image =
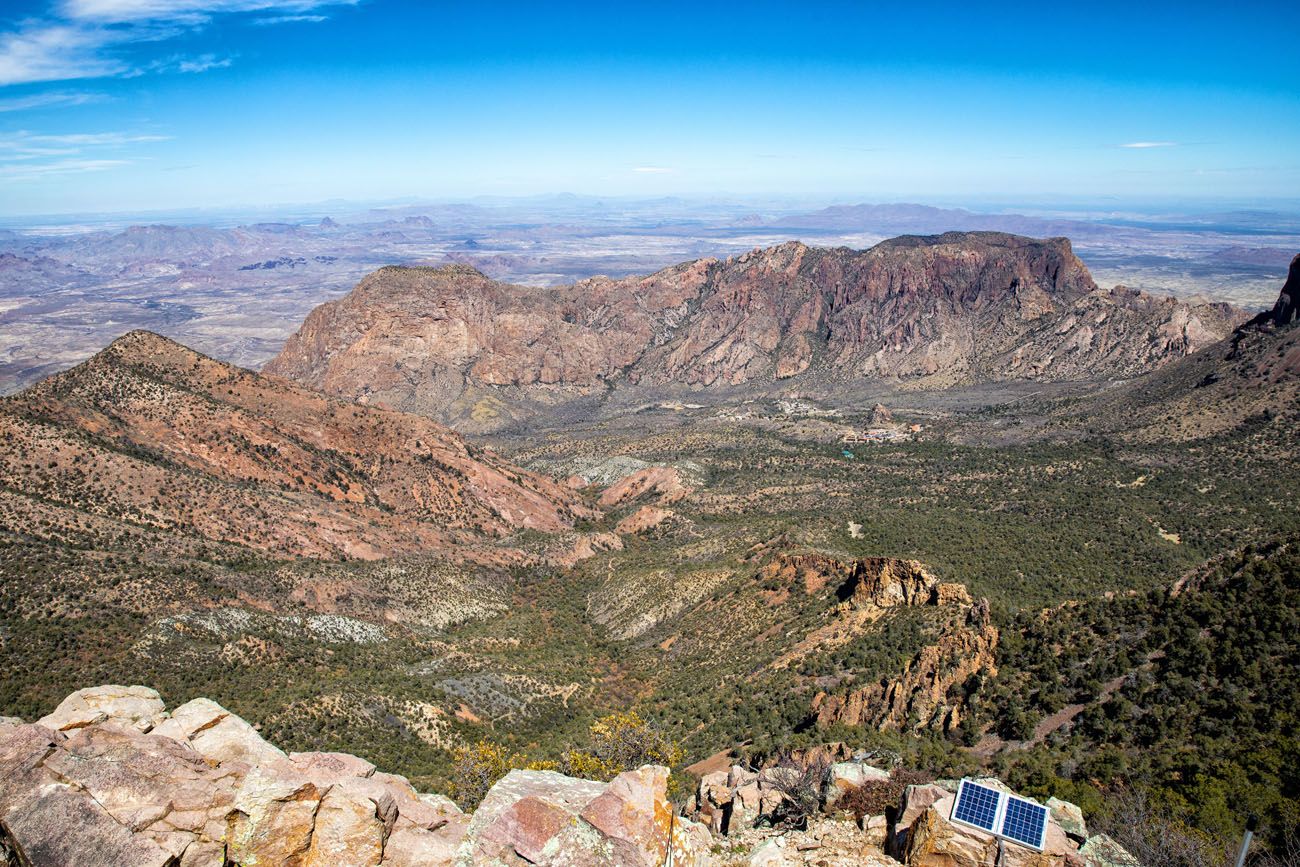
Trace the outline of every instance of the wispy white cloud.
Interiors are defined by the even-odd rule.
[[[1177,142],[1167,141],[1138,141],[1134,142],[1124,143],[1117,145],[1121,148],[1134,149],[1144,149],[1173,147],[1177,146]]]
[[[633,173],[648,174],[672,174],[675,170],[669,167],[651,166],[640,166],[632,169]]]
[[[327,20],[328,16],[316,14],[300,14],[298,15],[282,15],[266,16],[257,18],[252,21],[253,25],[266,26],[291,23],[318,23]]]
[[[189,57],[181,55],[175,55],[153,61],[139,71],[139,75],[149,71],[153,73],[172,72],[189,74],[230,67],[233,62],[233,57],[219,57],[213,53],[206,53],[200,55]]]
[[[109,170],[130,164],[131,160],[115,159],[66,159],[40,163],[20,163],[0,165],[0,181],[12,182],[36,180],[55,175],[76,174]]]
[[[74,106],[99,101],[103,99],[102,95],[87,93],[61,92],[51,92],[7,99],[0,99],[0,113],[22,111],[43,108],[63,106]]]
[[[137,161],[121,151],[131,146],[167,140],[166,136],[117,132],[58,134],[38,134],[20,131],[0,137],[0,181],[9,182],[33,181],[52,176],[105,171],[132,164]]]
[[[46,24],[29,22],[17,31],[0,34],[0,86],[33,82],[77,79],[121,75],[130,71],[130,67],[120,60],[103,54],[103,49],[113,41],[113,35],[101,30],[66,24]]]
[[[85,147],[120,146],[128,144],[169,140],[168,136],[148,134],[131,134],[118,132],[63,134],[35,134],[23,131],[8,136],[0,137],[0,148],[30,145],[43,145]]]
[[[328,7],[353,6],[360,0],[63,0],[48,18],[22,20],[13,31],[0,33],[0,86],[36,82],[139,75],[148,72],[170,71],[192,73],[230,66],[231,59],[207,55],[160,64],[130,64],[119,56],[120,49],[131,43],[164,41],[204,25],[217,15],[236,13],[267,13],[254,23],[267,24],[294,21],[322,21],[327,17],[318,11]]]
[[[248,12],[265,12],[280,13],[287,16],[304,15],[322,7],[344,5],[355,5],[360,0],[64,0],[60,8],[63,16],[69,19],[107,23],[123,23],[143,21],[167,21],[190,22],[204,21],[217,14]]]
[[[212,54],[206,54],[195,58],[179,60],[176,66],[177,71],[184,73],[200,73],[213,69],[228,68],[232,63],[232,57],[218,58]]]

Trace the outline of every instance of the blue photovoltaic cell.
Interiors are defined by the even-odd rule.
[[[1020,842],[1038,849],[1042,848],[1048,810],[1041,806],[1016,797],[1008,797],[1001,832],[1002,836]]]
[[[954,819],[993,832],[999,803],[999,792],[973,783],[963,782],[952,814]]]

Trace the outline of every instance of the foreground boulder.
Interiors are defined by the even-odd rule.
[[[168,712],[157,693],[144,687],[106,686],[74,692],[54,712],[33,725],[11,718],[0,722],[0,863],[29,867],[437,867],[534,864],[573,867],[652,867],[670,859],[678,867],[709,864],[712,837],[702,825],[677,817],[666,796],[669,769],[648,765],[605,783],[574,779],[552,772],[514,771],[494,786],[473,818],[442,795],[418,793],[404,777],[379,771],[368,761],[344,753],[285,753],[264,740],[251,725],[209,699],[195,699]]]
[[[114,686],[110,685],[79,690],[64,699],[52,713],[39,720],[38,724],[57,731],[66,731],[98,723],[109,723],[134,727],[143,732],[148,732],[165,717],[165,704],[155,690],[141,686]]]
[[[55,712],[32,725],[10,720],[0,727],[0,853],[21,867],[208,867],[267,865],[375,867],[382,865],[449,867],[468,821],[445,797],[418,794],[404,777],[377,772],[370,763],[349,755],[329,753],[284,753],[269,744],[246,722],[208,699],[198,699],[167,713],[156,692],[142,687],[111,686],[79,691],[68,697]]]
[[[1050,812],[1052,820],[1062,828],[1071,839],[1081,843],[1087,840],[1089,836],[1082,811],[1078,806],[1072,803],[1052,796],[1047,800],[1046,805]]]
[[[656,867],[670,861],[678,867],[708,864],[712,838],[703,826],[676,816],[666,797],[668,769],[658,765],[623,773],[607,784],[575,779],[550,771],[514,770],[493,786],[473,816],[459,850],[458,865],[517,865],[525,863],[558,867]]]
[[[1080,849],[1080,853],[1088,867],[1143,867],[1140,862],[1117,842],[1105,834],[1098,834],[1088,839]]]

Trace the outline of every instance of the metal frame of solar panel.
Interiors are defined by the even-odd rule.
[[[992,834],[1039,851],[1044,850],[1048,812],[1046,808],[1030,800],[964,779],[960,783],[951,813],[951,821]]]
[[[956,822],[994,834],[999,826],[1003,792],[963,779],[960,783],[956,800],[953,806],[951,817]]]
[[[1002,819],[999,830],[1000,836],[1040,851],[1044,849],[1048,817],[1047,808],[1032,801],[1009,793],[1005,798]]]

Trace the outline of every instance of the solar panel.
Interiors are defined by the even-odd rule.
[[[1009,794],[1006,799],[1006,805],[1000,832],[1001,836],[1037,849],[1041,851],[1044,847],[1048,810],[1044,807],[1022,798]]]
[[[993,833],[997,827],[997,820],[1002,792],[962,779],[951,817],[956,821]]]
[[[996,835],[1020,844],[1042,851],[1044,847],[1048,814],[1047,808],[1027,799],[963,779],[960,784],[951,815],[952,820]]]

